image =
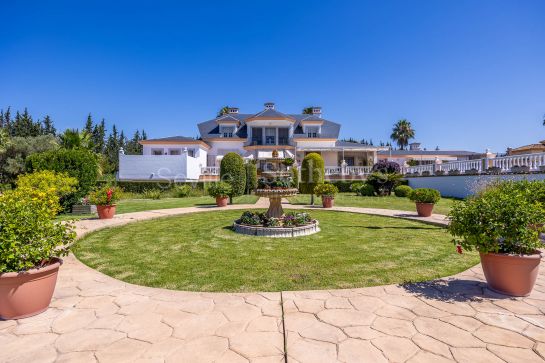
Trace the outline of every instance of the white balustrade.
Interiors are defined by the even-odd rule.
[[[346,174],[351,175],[359,176],[362,175],[367,175],[371,173],[372,166],[347,166],[345,172]]]
[[[437,170],[443,171],[447,173],[452,170],[458,170],[461,174],[469,170],[476,170],[481,173],[483,163],[482,159],[477,159],[475,160],[467,160],[447,162],[441,164],[437,164]]]
[[[219,175],[220,173],[220,168],[218,167],[202,167],[201,170],[201,174],[204,175]]]
[[[339,166],[339,167],[326,166],[325,169],[325,174],[326,176],[335,175],[341,175],[342,173],[342,167]]]
[[[539,171],[541,167],[545,166],[545,153],[538,153],[534,154],[516,155],[501,157],[499,157],[492,159],[492,166],[500,168],[502,171],[506,172],[510,171],[515,166],[525,166],[529,167],[531,171]]]

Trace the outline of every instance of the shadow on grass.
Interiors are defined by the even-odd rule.
[[[457,302],[480,301],[486,299],[516,299],[510,296],[494,292],[488,289],[486,283],[478,280],[452,279],[442,279],[427,282],[407,283],[400,286],[408,292],[412,293],[418,297],[445,302]]]
[[[383,227],[377,226],[362,226],[352,225],[350,226],[339,226],[341,227],[356,228],[360,228],[376,230],[388,229],[409,230],[427,230],[434,229],[433,227],[429,226],[408,226],[404,227],[396,226],[387,226]]]

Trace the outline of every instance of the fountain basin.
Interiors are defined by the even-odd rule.
[[[306,225],[290,227],[271,227],[255,226],[240,224],[234,221],[233,227],[235,232],[247,235],[256,236],[270,237],[275,238],[287,238],[303,236],[310,235],[316,233],[320,231],[318,221],[314,221]]]

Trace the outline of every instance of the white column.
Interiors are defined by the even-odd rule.
[[[279,145],[278,134],[279,136],[278,127],[276,127],[275,130],[275,144],[278,145]]]

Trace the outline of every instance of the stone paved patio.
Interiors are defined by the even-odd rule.
[[[476,267],[456,276],[427,283],[399,286],[395,285],[345,290],[239,294],[182,292],[136,286],[113,279],[83,265],[74,256],[69,256],[62,267],[51,308],[43,314],[18,321],[0,321],[0,362],[283,362],[389,362],[542,362],[545,355],[545,273],[541,272],[533,294],[526,298],[511,298],[493,293],[486,288],[480,267]],[[80,236],[92,230],[170,215],[211,210],[195,207],[125,214],[108,221],[90,220],[79,221],[77,231]],[[413,214],[399,211],[339,207],[334,210],[420,219]],[[240,205],[227,207],[233,209],[266,207],[260,200],[257,205]],[[427,222],[445,224],[443,216],[433,215]]]

